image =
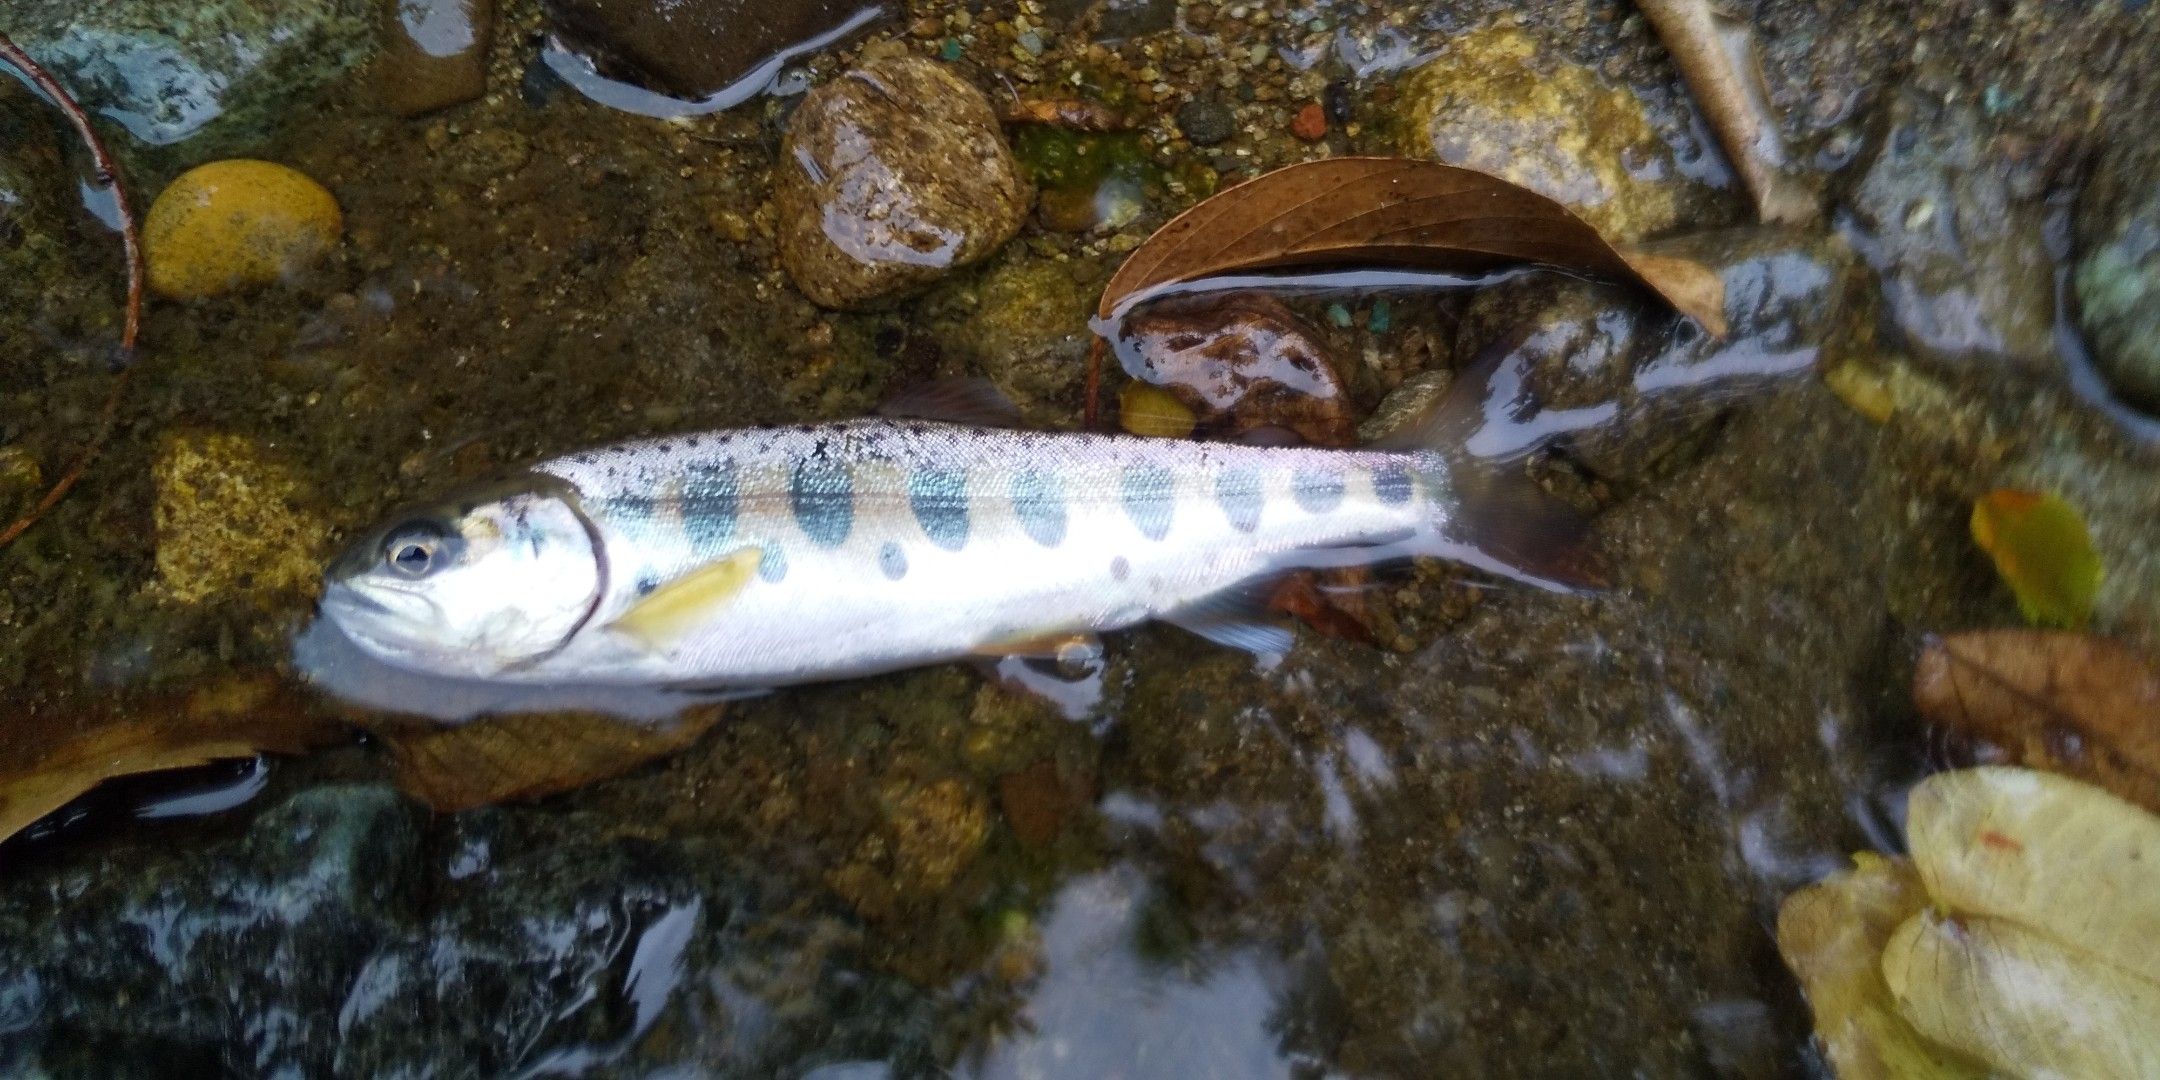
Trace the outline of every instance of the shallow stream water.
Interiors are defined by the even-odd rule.
[[[385,44],[456,0],[0,1],[0,27],[76,89],[115,148],[138,213],[185,168],[220,157],[277,160],[323,183],[343,212],[338,248],[284,282],[196,301],[152,298],[113,434],[68,500],[0,555],[0,773],[113,726],[240,714],[336,730],[319,749],[109,783],[0,846],[0,1074],[42,1076],[1768,1076],[1826,1074],[1771,930],[1779,902],[1861,849],[1898,847],[1905,789],[1956,753],[1913,714],[1912,659],[1931,633],[2019,624],[2018,608],[1966,530],[1973,498],[1998,486],[2057,490],[2083,511],[2108,570],[2093,626],[2150,652],[2160,645],[2160,451],[2153,415],[2110,387],[2070,288],[2110,210],[2079,201],[2096,169],[2160,191],[2137,117],[2153,117],[2160,30],[2144,4],[1744,2],[1784,138],[1824,210],[1811,227],[1762,227],[1644,18],[1623,1],[919,0],[858,28],[844,11],[743,58],[649,44],[704,31],[653,21],[678,4],[501,1],[461,39],[482,89],[404,116],[438,72]],[[1360,416],[1510,341],[1531,409],[1494,434],[1538,433],[1537,478],[1595,515],[1612,588],[1554,595],[1433,564],[1381,576],[1369,643],[1305,631],[1275,666],[1161,626],[1117,634],[1088,680],[951,665],[734,701],[694,742],[569,793],[438,813],[412,797],[400,687],[303,646],[322,565],[393,508],[534,458],[642,434],[848,418],[937,375],[986,374],[1040,426],[1077,426],[1091,322],[1104,281],[1147,234],[1210,192],[1291,162],[1356,153],[1434,156],[1521,173],[1617,237],[1703,261],[1723,277],[1732,335],[1711,343],[1629,290],[1536,271],[1467,286],[1388,276],[1271,285],[1329,352]],[[807,92],[899,52],[939,62],[992,102],[1084,100],[1128,115],[1123,133],[1002,124],[1034,191],[1016,236],[888,296],[836,310],[783,267],[782,143]],[[45,102],[0,79],[0,257],[0,516],[26,508],[86,445],[108,390],[122,268],[105,201]],[[706,3],[710,19],[783,20],[753,4]]]

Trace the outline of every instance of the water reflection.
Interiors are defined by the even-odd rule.
[[[869,5],[830,30],[777,51],[734,82],[695,102],[672,97],[600,74],[592,60],[570,49],[560,39],[550,38],[539,59],[547,68],[582,95],[600,105],[641,116],[673,120],[705,115],[725,110],[767,91],[780,89],[782,71],[790,61],[840,42],[883,15],[883,7]]]
[[[1155,890],[1135,866],[1122,864],[1066,882],[1050,906],[1042,932],[1046,972],[1020,1012],[1028,1030],[994,1045],[966,1075],[991,1080],[1073,1077],[1263,1078],[1291,1075],[1294,1062],[1282,1049],[1269,1021],[1289,979],[1280,964],[1256,949],[1237,948],[1162,964],[1143,957],[1137,945],[1142,915]]]

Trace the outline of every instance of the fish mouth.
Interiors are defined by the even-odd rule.
[[[339,617],[340,610],[358,614],[385,616],[396,614],[390,607],[362,591],[342,582],[328,583],[320,607],[323,613],[334,621],[343,622]]]

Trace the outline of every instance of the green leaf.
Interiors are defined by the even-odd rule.
[[[2026,620],[2035,625],[2080,628],[2090,619],[2104,571],[2081,514],[2055,494],[2002,488],[1987,494],[1976,501],[1970,526],[1976,544],[1992,558],[2001,577],[2011,589]]]

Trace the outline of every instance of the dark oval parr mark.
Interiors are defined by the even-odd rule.
[[[826,547],[836,547],[846,540],[852,529],[854,513],[854,494],[852,476],[844,464],[821,458],[809,458],[797,463],[791,477],[790,492],[792,509],[798,525],[812,541]]]
[[[923,532],[935,545],[950,551],[959,551],[967,544],[970,526],[965,473],[958,469],[922,468],[913,471],[908,478],[910,505]]]
[[[1014,513],[1024,532],[1040,546],[1055,547],[1064,539],[1067,527],[1067,517],[1064,499],[1055,479],[1044,472],[1028,470],[1015,473],[1012,479],[1011,494]]]
[[[1174,510],[1174,478],[1168,469],[1153,465],[1133,465],[1126,468],[1122,478],[1121,500],[1127,515],[1138,530],[1149,539],[1159,541],[1165,538],[1170,529]]]

